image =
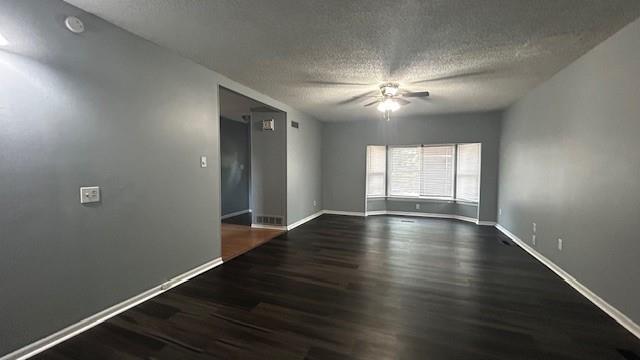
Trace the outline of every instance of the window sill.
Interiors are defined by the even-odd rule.
[[[367,197],[367,200],[385,200],[388,198],[385,196],[371,196]]]
[[[376,196],[372,197],[367,197],[367,200],[391,200],[395,201],[416,202],[430,202],[453,203],[461,204],[463,205],[478,206],[478,202],[448,198],[438,198],[416,197],[386,196]]]

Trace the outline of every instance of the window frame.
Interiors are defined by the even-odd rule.
[[[384,146],[386,158],[385,165],[385,195],[368,195],[368,163],[366,171],[366,183],[367,187],[365,197],[367,199],[390,199],[402,201],[403,200],[409,201],[422,200],[438,201],[474,205],[478,205],[480,201],[481,180],[482,166],[482,142],[469,142],[465,143],[445,143],[441,144],[391,145],[367,145],[367,149],[370,146]],[[389,167],[389,154],[391,148],[416,147],[424,148],[425,147],[443,147],[446,146],[451,146],[454,148],[453,157],[453,166],[452,197],[422,196],[390,195]],[[458,163],[459,145],[466,145],[469,144],[479,144],[479,160],[478,183],[478,191],[479,197],[477,201],[467,199],[459,198],[457,193],[458,171]],[[423,155],[421,150],[420,158],[421,175],[423,163],[422,157]],[[422,192],[422,179],[420,179],[420,192]]]
[[[400,195],[390,195],[390,184],[391,184],[389,172],[390,166],[390,152],[391,148],[416,148],[420,147],[420,174],[422,170],[422,155],[421,153],[422,149],[422,145],[387,145],[386,150],[387,148],[386,175],[385,173],[386,179],[386,190],[385,192],[386,198],[420,198],[420,196]],[[420,193],[422,185],[420,180],[420,186],[419,184],[420,190],[417,192]]]
[[[452,176],[451,183],[452,187],[451,196],[440,197],[438,196],[426,196],[420,195],[417,199],[442,200],[455,200],[456,196],[457,160],[457,144],[422,144],[421,147],[423,149],[426,147],[453,147],[452,162],[452,167],[453,167],[451,176]],[[421,188],[420,193],[424,192],[423,191],[423,182],[421,178]],[[424,164],[421,158],[421,167]],[[421,153],[421,156],[424,156],[424,153]],[[420,172],[422,173],[423,168]]]
[[[388,192],[387,193],[388,171],[388,145],[367,145],[365,150],[366,154],[366,170],[365,168],[366,176],[365,182],[366,192],[365,197],[368,199],[386,199]],[[384,147],[385,163],[385,167],[382,176],[384,180],[384,195],[369,195],[369,177],[370,173],[369,168],[370,170],[369,155],[369,147]]]
[[[457,159],[459,155],[459,151],[458,146],[461,145],[478,145],[478,175],[477,173],[478,183],[477,189],[478,195],[478,200],[466,199],[467,198],[458,197],[457,181],[456,184],[456,188],[454,191],[456,202],[460,203],[473,204],[479,204],[480,200],[481,192],[481,184],[482,176],[481,178],[482,170],[482,142],[474,143],[461,143],[456,145],[456,167],[455,171],[456,175],[456,182],[458,177],[458,168]],[[466,174],[462,176],[467,176]]]

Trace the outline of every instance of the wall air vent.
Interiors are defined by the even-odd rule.
[[[279,216],[275,216],[257,215],[255,219],[256,224],[264,225],[281,226],[283,225],[283,218]]]
[[[298,129],[299,127],[299,122],[293,121],[291,121],[291,126],[294,128]]]

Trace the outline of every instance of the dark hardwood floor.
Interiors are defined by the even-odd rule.
[[[180,286],[124,313],[39,355],[38,359],[454,359],[599,359],[638,359],[640,341],[570,287],[554,274],[494,229],[457,221],[383,216],[366,218],[324,215]]]

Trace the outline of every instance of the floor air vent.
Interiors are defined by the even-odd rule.
[[[255,222],[258,224],[265,225],[281,226],[283,225],[283,221],[282,217],[278,216],[274,216],[258,215]]]
[[[512,246],[512,245],[509,241],[505,240],[501,240],[501,243],[507,246]]]

